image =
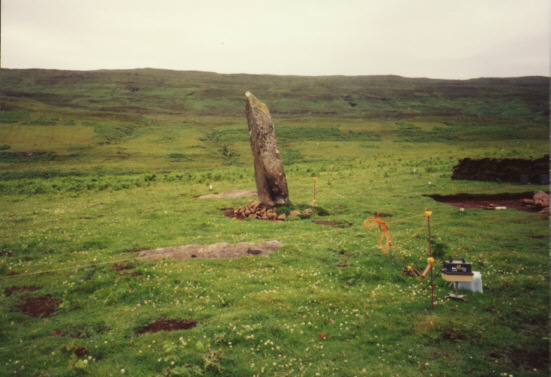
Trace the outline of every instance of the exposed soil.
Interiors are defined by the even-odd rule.
[[[34,291],[40,289],[40,287],[32,286],[14,286],[4,289],[4,293],[6,297],[12,296],[10,295],[14,293]]]
[[[514,208],[521,211],[530,212],[538,212],[543,209],[533,205],[527,204],[526,201],[530,200],[534,197],[534,192],[525,192],[523,193],[484,194],[468,194],[464,193],[453,195],[441,195],[437,194],[429,195],[423,195],[430,197],[435,200],[458,208],[471,209],[490,209],[494,210],[498,207]]]
[[[52,316],[55,312],[56,308],[62,303],[62,300],[55,299],[49,295],[44,296],[32,297],[27,296],[19,300],[20,304],[15,307],[24,314],[36,318],[48,317]]]
[[[5,250],[1,250],[0,252],[0,256],[6,255],[9,256],[15,256],[16,254],[16,253]]]
[[[336,221],[320,221],[314,220],[316,221],[311,221],[314,223],[320,225],[336,226],[340,224]]]
[[[528,176],[528,182],[536,184],[545,184],[545,182],[541,182],[541,175],[549,175],[549,155],[545,155],[541,158],[537,159],[503,158],[485,158],[477,159],[465,158],[460,160],[458,165],[453,168],[452,179],[467,180],[490,181],[513,182],[521,182],[521,176]]]
[[[124,251],[125,253],[138,252],[145,250],[147,250],[147,248],[136,248],[132,249],[125,249]]]
[[[192,329],[192,328],[196,327],[197,323],[195,320],[191,319],[178,320],[168,319],[160,319],[140,329],[135,333],[139,335],[148,332],[171,331]]]
[[[352,253],[346,253],[346,251],[345,250],[341,250],[339,253],[339,254],[341,257],[350,258],[356,256]]]
[[[335,266],[340,267],[347,267],[353,265],[350,263],[344,263],[340,262],[342,263],[336,263]]]
[[[534,353],[528,352],[524,349],[517,349],[509,352],[503,353],[495,353],[495,352],[488,354],[489,358],[490,358],[498,362],[504,358],[509,358],[516,368],[522,370],[529,371],[533,371],[534,369],[541,370],[546,370],[549,365],[549,352],[543,351],[540,353]]]
[[[75,349],[74,353],[78,356],[83,356],[91,352],[85,347],[79,346],[78,345]]]
[[[442,339],[449,340],[465,339],[466,337],[462,334],[450,328],[444,330],[442,335]]]
[[[114,270],[118,271],[134,269],[135,267],[133,264],[121,265],[117,263],[116,262],[113,266]]]
[[[544,370],[549,367],[550,356],[547,352],[536,353],[526,352],[526,350],[517,350],[513,351],[510,357],[516,367],[531,371],[535,368],[539,370]]]
[[[276,251],[284,244],[275,240],[273,241],[266,241],[258,243],[241,243],[235,244],[223,243],[219,243],[211,245],[206,245],[192,244],[188,245],[150,250],[143,251],[139,253],[138,258],[147,259],[157,259],[162,258],[185,259],[199,258],[208,259],[224,259],[237,258],[250,255],[267,255]]]

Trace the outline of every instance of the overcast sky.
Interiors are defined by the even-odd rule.
[[[360,75],[393,74],[410,77],[450,78],[457,79],[538,75],[550,76],[550,0],[255,0],[1,0],[1,68],[46,68],[83,70],[140,68],[144,67],[238,73],[313,75]]]

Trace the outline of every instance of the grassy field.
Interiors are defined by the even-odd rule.
[[[391,77],[284,77],[148,70],[80,72],[0,69],[0,295],[0,375],[41,376],[547,376],[549,372],[549,221],[546,215],[516,211],[464,210],[432,201],[426,194],[489,193],[548,191],[548,186],[450,180],[453,166],[463,157],[540,157],[549,151],[549,78],[487,79],[452,81]],[[250,90],[272,111],[293,204],[304,205],[315,198],[324,213],[315,219],[336,223],[334,227],[305,219],[281,222],[250,220],[239,221],[223,216],[224,208],[245,206],[251,199],[197,199],[200,195],[234,189],[255,190],[254,175],[244,112],[246,90]],[[467,293],[467,302],[449,301],[444,296],[453,289],[436,272],[433,310],[428,281],[402,275],[409,264],[422,271],[428,259],[427,209],[431,211],[432,250],[439,266],[457,250],[482,274],[484,293]],[[286,245],[268,257],[251,256],[233,260],[140,260],[136,250],[192,244],[253,242],[277,239]],[[385,214],[394,249],[385,255],[377,246],[381,231],[361,225],[376,212]],[[57,304],[53,315],[34,318],[21,312],[26,299],[46,296]],[[186,330],[139,333],[158,319],[193,320],[198,325]]]

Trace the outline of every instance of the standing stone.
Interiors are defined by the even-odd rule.
[[[281,160],[274,129],[274,125],[268,109],[265,104],[259,101],[248,90],[245,94],[247,98],[246,105],[246,111],[252,152],[254,161],[255,174],[258,197],[259,201],[269,207],[289,205],[289,196],[286,178]]]

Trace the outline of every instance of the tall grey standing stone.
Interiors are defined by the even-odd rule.
[[[286,178],[281,160],[274,129],[274,125],[268,109],[266,105],[258,100],[253,94],[248,91],[245,94],[247,98],[246,105],[246,111],[252,152],[254,161],[255,174],[258,197],[259,201],[269,207],[289,205],[289,196]]]

